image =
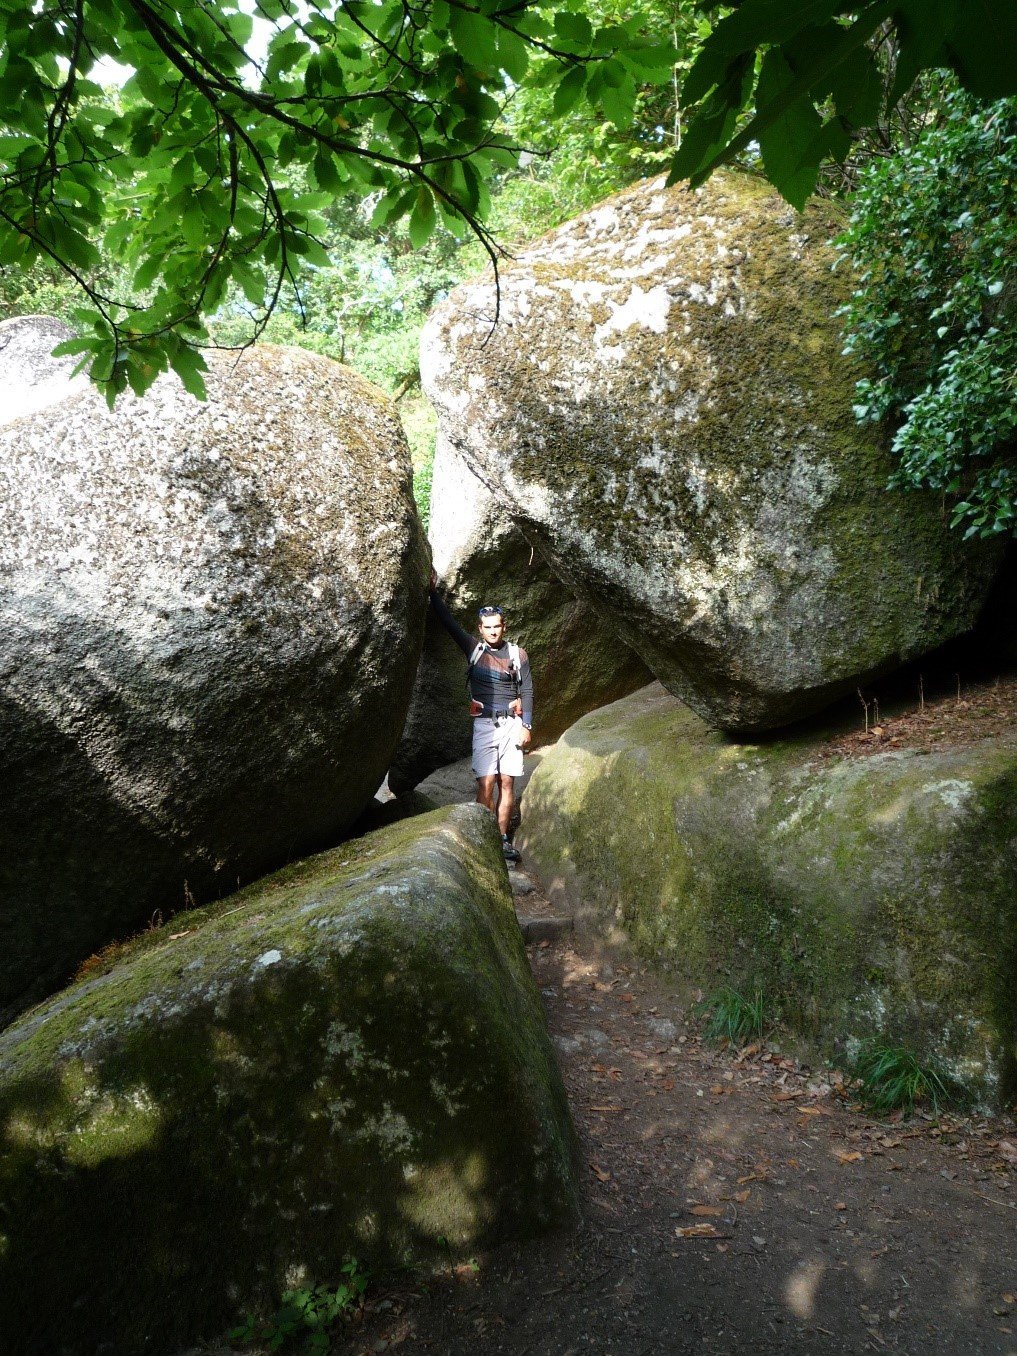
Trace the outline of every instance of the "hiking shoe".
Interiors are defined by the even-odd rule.
[[[502,839],[502,848],[504,857],[506,861],[515,863],[521,861],[521,854],[513,845],[507,836],[503,834]]]

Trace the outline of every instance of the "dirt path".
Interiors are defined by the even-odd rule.
[[[571,1235],[500,1248],[428,1285],[378,1289],[342,1350],[351,1356],[392,1350],[458,1356],[508,1352],[512,1356],[649,1356],[653,1353],[808,1352],[1008,1353],[1017,1356],[1017,1133],[1011,1120],[877,1124],[852,1107],[834,1078],[802,1068],[767,1045],[753,1052],[720,1051],[702,1041],[695,1022],[648,972],[564,936],[541,941],[537,925],[528,946],[580,1136],[585,1195],[581,1226]],[[516,896],[520,916],[546,918],[550,908],[537,890]]]

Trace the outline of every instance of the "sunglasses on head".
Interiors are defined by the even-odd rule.
[[[503,608],[496,605],[486,605],[478,608],[478,617],[483,618],[496,615],[504,617]]]

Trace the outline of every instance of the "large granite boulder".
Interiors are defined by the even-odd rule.
[[[568,1108],[513,908],[494,819],[481,806],[459,806],[404,822],[282,871],[232,898],[138,939],[119,959],[50,1000],[0,1036],[0,1327],[20,1356],[163,1353],[217,1332],[246,1311],[273,1312],[287,1287],[340,1281],[343,1262],[424,1264],[569,1222],[574,1204],[573,1141]]]
[[[334,842],[372,797],[398,742],[419,653],[428,565],[426,545],[411,497],[409,456],[388,398],[352,372],[306,351],[267,347],[213,358],[207,404],[189,397],[173,377],[161,377],[143,400],[125,394],[112,412],[91,385],[61,389],[47,366],[55,338],[50,321],[36,330],[49,403],[0,426],[0,746],[4,751],[4,813],[0,820],[0,1014],[51,989],[98,946],[151,918],[220,895],[311,847]],[[0,325],[0,365],[15,346],[24,367],[25,320]],[[11,325],[18,330],[18,345],[3,347]]]
[[[584,713],[643,686],[652,679],[644,664],[624,642],[617,638],[596,612],[559,583],[539,551],[535,550],[445,439],[439,437],[434,464],[429,539],[449,605],[467,630],[475,629],[477,607],[491,601],[506,608],[509,635],[528,651],[534,683],[534,745],[551,742]],[[472,751],[465,658],[432,612],[426,624],[424,646],[404,733],[389,772],[389,787],[400,796],[438,768],[460,759]]]
[[[841,223],[835,206],[819,201],[799,216],[758,179],[726,172],[694,191],[645,181],[547,236],[502,269],[499,321],[491,278],[460,287],[433,313],[422,340],[422,377],[446,436],[566,584],[596,607],[665,685],[716,725],[744,731],[778,726],[818,709],[854,685],[939,645],[972,626],[990,582],[999,547],[965,543],[947,529],[938,496],[885,492],[891,469],[886,429],[858,428],[851,411],[856,370],[844,356],[836,312],[852,285],[845,269],[835,273],[830,239]]]
[[[935,1058],[984,1103],[1003,1104],[1017,1088],[1017,734],[949,748],[906,747],[858,753],[821,731],[755,744],[730,742],[656,684],[584,718],[544,753],[526,791],[520,844],[556,901],[567,900],[585,925],[632,942],[694,988],[762,989],[765,1009],[830,1053],[850,1054],[858,1041],[871,1036]]]

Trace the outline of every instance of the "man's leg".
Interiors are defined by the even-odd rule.
[[[476,801],[480,804],[491,810],[495,809],[494,793],[497,779],[495,775],[477,776],[477,792]]]
[[[499,791],[499,799],[497,809],[497,816],[499,829],[503,837],[508,837],[511,833],[511,824],[514,807],[514,776],[499,773],[498,777]]]

